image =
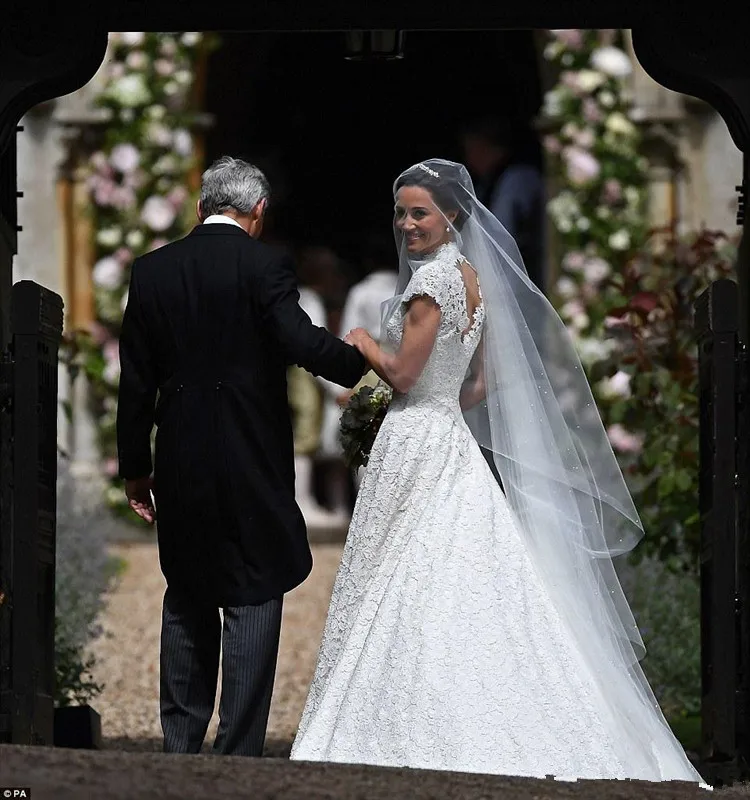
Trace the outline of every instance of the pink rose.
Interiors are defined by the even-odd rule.
[[[583,115],[585,120],[590,123],[595,124],[601,122],[603,118],[603,114],[596,101],[590,97],[583,100]]]
[[[637,453],[641,451],[643,444],[643,437],[629,432],[620,424],[614,424],[607,429],[608,436],[614,449],[624,453]]]
[[[563,151],[569,177],[572,183],[579,186],[587,183],[597,178],[601,169],[599,162],[592,154],[578,147],[567,147]]]

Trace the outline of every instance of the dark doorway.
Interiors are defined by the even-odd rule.
[[[370,230],[390,229],[392,213],[391,183],[403,169],[420,160],[433,157],[461,160],[457,132],[463,119],[476,112],[511,115],[521,132],[521,144],[533,152],[537,140],[527,123],[538,113],[542,96],[533,31],[492,31],[488,32],[407,32],[404,60],[372,63],[346,61],[344,33],[221,34],[222,46],[212,54],[208,69],[206,110],[216,116],[216,123],[208,137],[206,154],[208,162],[225,153],[246,157],[266,170],[275,193],[271,222],[273,238],[296,246],[324,242],[349,261],[358,261],[360,241]]]

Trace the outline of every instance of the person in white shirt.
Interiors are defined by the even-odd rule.
[[[366,240],[361,264],[368,274],[350,290],[343,310],[339,334],[342,336],[355,328],[365,328],[377,342],[381,336],[381,307],[383,303],[393,297],[396,291],[398,273],[397,268],[398,258],[394,243],[391,238],[372,234]],[[347,490],[348,474],[342,459],[343,452],[339,440],[341,414],[358,386],[353,390],[346,389],[323,378],[317,378],[326,393],[319,454],[320,458],[339,462],[331,471],[329,483],[330,499],[335,513],[348,519],[350,515]],[[373,372],[362,381],[373,384],[377,379]],[[361,477],[361,469],[355,477],[357,488]]]

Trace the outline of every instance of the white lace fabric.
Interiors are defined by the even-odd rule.
[[[458,248],[447,244],[415,272],[386,331],[394,348],[400,343],[406,301],[427,294],[439,304],[442,314],[434,349],[416,385],[406,394],[396,394],[378,435],[361,486],[332,595],[315,674],[291,755],[294,760],[328,761],[538,777],[553,775],[562,780],[593,778],[700,781],[680,747],[677,754],[666,727],[655,722],[648,730],[627,731],[564,625],[527,550],[507,502],[462,415],[458,399],[466,372],[483,332],[484,306],[480,303],[470,320]]]

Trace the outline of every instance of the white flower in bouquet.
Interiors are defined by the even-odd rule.
[[[598,284],[611,274],[611,267],[604,259],[597,257],[586,259],[585,265],[583,269],[583,274],[588,282]]]
[[[578,83],[582,92],[588,94],[592,93],[606,82],[606,76],[600,72],[595,70],[585,69],[578,72]]]
[[[145,41],[145,32],[122,32],[120,35],[120,41],[128,47],[140,47]]]
[[[568,299],[574,297],[578,294],[578,287],[575,281],[567,276],[563,276],[557,281],[556,288],[558,294],[564,299]]]
[[[630,75],[632,71],[632,64],[627,54],[617,47],[611,46],[599,48],[592,53],[591,58],[591,62],[594,67],[607,75],[616,78],[624,78]]]
[[[546,60],[552,61],[558,58],[565,48],[563,43],[559,41],[552,41],[547,44],[544,49],[544,56]]]
[[[599,206],[596,210],[596,214],[597,218],[601,220],[605,220],[609,219],[612,215],[611,209],[606,206]]]
[[[563,156],[565,160],[569,179],[575,185],[580,186],[597,178],[601,169],[599,162],[590,152],[577,147],[568,147],[563,150]]]
[[[199,32],[184,32],[181,38],[181,43],[186,47],[194,47],[200,43],[202,39],[202,34]]]
[[[121,121],[129,125],[135,120],[135,111],[131,108],[123,108],[119,114]]]
[[[94,284],[100,288],[111,291],[119,287],[122,277],[123,270],[121,265],[118,260],[113,257],[108,256],[99,260],[95,265],[92,272],[92,277]]]
[[[619,112],[614,112],[608,116],[605,125],[608,130],[618,135],[627,136],[632,136],[636,131],[635,125],[623,114]]]
[[[608,242],[609,246],[614,250],[621,251],[625,251],[630,247],[631,241],[630,233],[625,229],[621,229],[610,235]]]
[[[616,101],[615,95],[611,91],[606,90],[599,93],[599,103],[606,108],[611,108],[615,105]]]
[[[154,195],[147,199],[144,204],[141,217],[144,223],[152,230],[156,232],[164,232],[174,223],[176,216],[175,210],[166,198]]]
[[[587,217],[583,216],[578,219],[576,223],[577,229],[584,232],[590,229],[591,225],[590,221]]]
[[[145,239],[144,235],[139,229],[134,229],[127,234],[125,240],[128,247],[137,250],[143,246]]]
[[[114,248],[118,246],[122,239],[122,231],[117,227],[102,228],[97,234],[96,239],[98,244],[106,248]]]
[[[140,50],[136,50],[129,53],[126,58],[126,63],[128,67],[134,70],[140,70],[145,68],[148,63],[148,58],[144,52]]]
[[[168,96],[172,96],[177,95],[180,91],[180,87],[178,83],[173,80],[169,80],[164,86],[164,93]]]
[[[114,82],[107,93],[110,96],[123,106],[130,107],[135,107],[147,104],[151,99],[151,93],[145,78],[143,74],[137,73],[132,73],[125,76]]]
[[[140,154],[137,148],[133,144],[127,143],[122,143],[115,146],[112,150],[110,156],[110,163],[115,169],[121,173],[130,173],[137,169],[140,163]]]
[[[193,138],[190,132],[182,128],[174,131],[174,149],[176,153],[182,157],[189,157],[193,152]]]

